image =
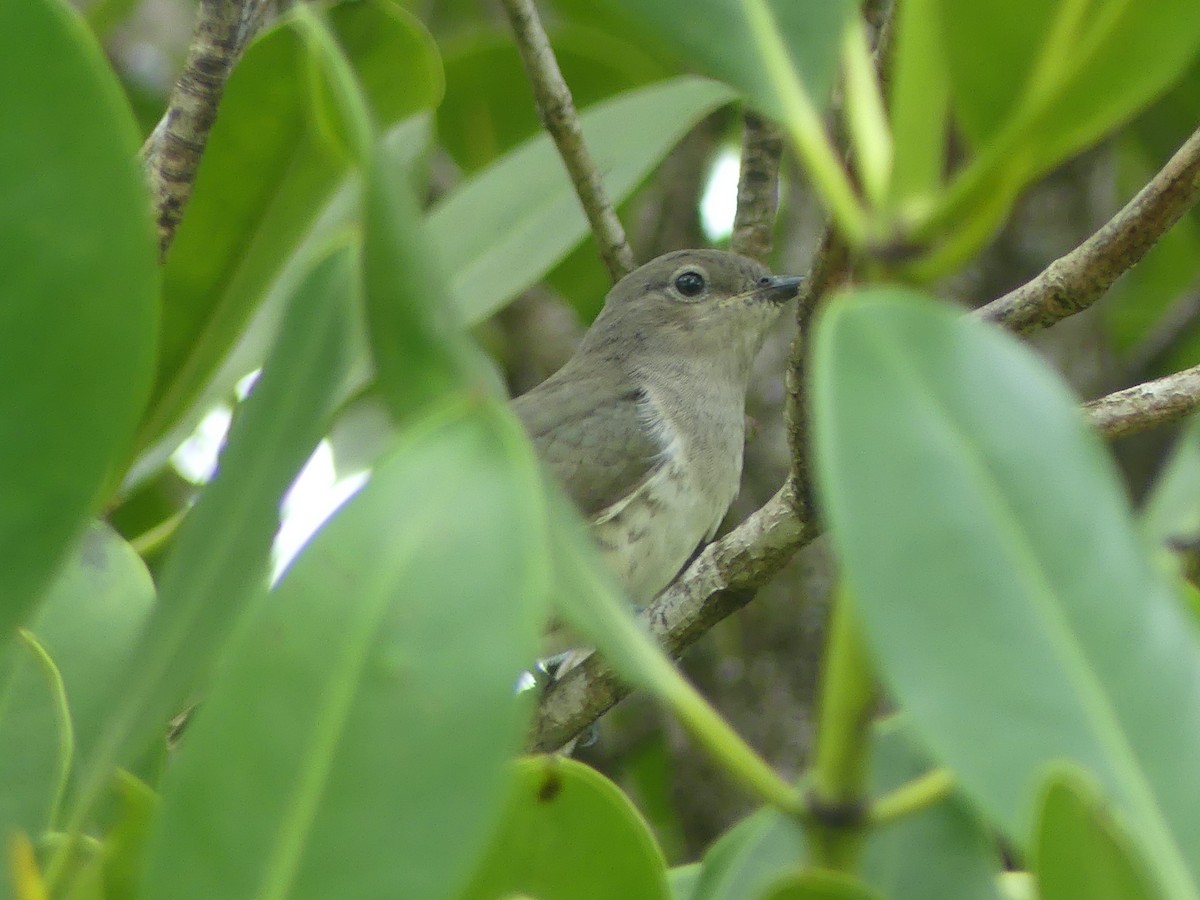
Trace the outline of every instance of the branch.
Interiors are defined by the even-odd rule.
[[[775,124],[748,109],[744,115],[744,124],[736,211],[731,240],[731,250],[766,264],[771,252],[779,189],[779,171],[783,145],[781,132]]]
[[[230,73],[245,47],[265,18],[269,0],[200,0],[194,33],[183,70],[173,89],[166,112],[144,145],[142,155],[150,187],[159,238],[160,259],[165,258],[191,193],[196,173]]]
[[[530,83],[541,121],[551,136],[566,167],[598,245],[600,254],[614,282],[635,269],[635,262],[621,224],[606,194],[600,173],[585,144],[574,104],[532,0],[503,0]]]
[[[1116,392],[1084,404],[1083,408],[1090,424],[1106,438],[1114,439],[1175,422],[1200,408],[1200,365]]]
[[[1200,132],[1199,128],[1144,188],[1104,226],[1076,249],[1052,263],[1033,280],[977,310],[976,315],[1003,325],[1016,333],[1025,334],[1047,327],[1090,306],[1097,301],[1118,277],[1138,262],[1145,254],[1200,198]]]

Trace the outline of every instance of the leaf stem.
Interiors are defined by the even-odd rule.
[[[893,141],[865,26],[860,16],[854,14],[846,26],[843,37],[842,54],[844,77],[846,124],[853,151],[852,155],[867,197],[875,209],[882,208],[889,194],[894,154]]]
[[[935,769],[908,782],[881,797],[871,805],[868,815],[870,826],[877,827],[886,825],[927,808],[943,800],[950,795],[956,784],[955,776],[947,769]]]
[[[836,594],[831,615],[821,694],[814,764],[808,801],[810,815],[804,820],[810,837],[814,864],[845,871],[852,870],[866,834],[866,791],[868,772],[871,721],[876,701],[875,680],[848,592],[843,584]]]

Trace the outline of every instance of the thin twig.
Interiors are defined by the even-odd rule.
[[[600,255],[614,282],[635,269],[635,262],[622,226],[605,191],[601,175],[585,144],[574,104],[532,0],[504,0],[504,5],[514,31],[516,41],[530,82],[541,121],[551,136],[567,169],[598,245]]]
[[[1200,408],[1200,365],[1110,394],[1085,404],[1083,408],[1091,425],[1106,438],[1114,439],[1175,422]]]
[[[270,0],[200,0],[193,36],[183,70],[173,89],[166,112],[144,145],[142,155],[150,186],[159,239],[160,258],[165,258],[191,193],[196,173],[230,73],[245,47],[264,20]]]
[[[1090,306],[1103,295],[1119,276],[1136,264],[1167,230],[1200,200],[1200,132],[1199,128],[1144,188],[1104,226],[1076,249],[1056,260],[1034,279],[977,310],[975,315],[999,323],[1020,335],[1045,328]]]
[[[736,211],[731,239],[731,247],[733,251],[757,260],[765,264],[771,254],[779,191],[779,169],[783,146],[782,133],[775,124],[748,109],[744,115],[744,123]]]

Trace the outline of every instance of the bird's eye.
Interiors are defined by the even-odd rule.
[[[693,271],[686,271],[678,276],[675,280],[674,285],[680,294],[689,297],[693,297],[701,293],[705,287],[705,279],[700,273]]]

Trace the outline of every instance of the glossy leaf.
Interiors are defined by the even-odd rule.
[[[612,897],[669,898],[664,858],[647,826],[631,802],[617,786],[586,765],[561,756],[543,756],[519,760],[498,833],[464,896],[468,900],[486,900],[513,895],[540,897],[570,896],[575,900],[604,900]]]
[[[549,138],[541,134],[470,178],[430,211],[430,239],[450,280],[451,294],[464,320],[470,324],[483,320],[548,271],[588,234],[587,225],[569,180]],[[625,198],[700,118],[732,99],[729,90],[720,85],[696,78],[679,78],[623,94],[583,111],[580,125],[614,202]]]
[[[1090,774],[1129,824],[1161,885],[1181,896],[1200,893],[1200,784],[1188,777],[1188,759],[1200,753],[1200,652],[1193,624],[1182,610],[1168,581],[1149,561],[1112,463],[1055,374],[1016,340],[902,288],[878,288],[836,298],[817,327],[813,394],[820,493],[866,635],[883,677],[933,753],[960,777],[965,789],[1018,846],[1028,839],[1041,772],[1051,760],[1072,760]]]
[[[1034,868],[1041,900],[1155,900],[1162,895],[1155,891],[1135,850],[1121,829],[1077,772],[1061,772],[1051,777],[1042,799],[1035,839]]]
[[[940,17],[944,48],[954,86],[954,107],[963,130],[977,147],[1015,127],[1024,137],[1016,152],[1030,175],[1041,172],[1097,139],[1177,80],[1200,49],[1200,23],[1189,0],[1169,0],[1151,5],[1115,0],[1079,4],[1070,0],[987,0],[970,4],[940,0]]]
[[[270,548],[283,495],[325,432],[345,371],[355,320],[354,249],[341,245],[321,258],[293,296],[275,348],[254,388],[235,418],[214,479],[208,484],[183,523],[159,579],[159,601],[114,693],[116,709],[90,763],[70,824],[78,828],[105,787],[113,769],[160,734],[161,724],[175,714],[206,671],[240,615],[266,589]]]
[[[114,470],[122,464],[150,388],[158,313],[156,251],[147,195],[137,158],[138,134],[119,84],[84,23],[60,0],[21,0],[0,5],[0,83],[5,84],[4,127],[0,131],[0,415],[0,469],[6,481],[0,493],[0,569],[5,575],[0,597],[0,644],[10,641],[87,520],[104,503]]]
[[[312,133],[308,71],[300,38],[285,21],[253,43],[231,77],[196,180],[194,193],[169,254],[164,272],[165,317],[157,386],[151,408],[142,426],[140,441],[143,448],[174,424],[195,399],[245,328],[283,264],[323,210],[345,172],[345,160]],[[432,39],[416,19],[387,0],[340,3],[327,12],[329,23],[353,63],[381,128],[437,103],[442,91],[441,70]],[[270,127],[264,127],[263,110],[271,110]]]
[[[694,0],[684,15],[673,0],[600,0],[603,4],[620,11],[624,16],[650,30],[703,73],[727,82],[773,119],[786,119],[786,107],[781,98],[776,60],[764,45],[766,38],[755,30],[747,4],[736,0]],[[793,68],[816,103],[822,107],[826,104],[834,81],[843,26],[856,5],[852,0],[761,0],[772,18],[771,30],[786,47],[786,64]]]
[[[522,741],[529,705],[512,687],[536,651],[547,590],[544,513],[533,455],[511,414],[490,402],[456,398],[406,431],[363,489],[328,522],[239,634],[166,779],[162,819],[152,842],[145,898],[275,897],[306,898],[451,897],[462,888],[501,810],[507,761]]]

